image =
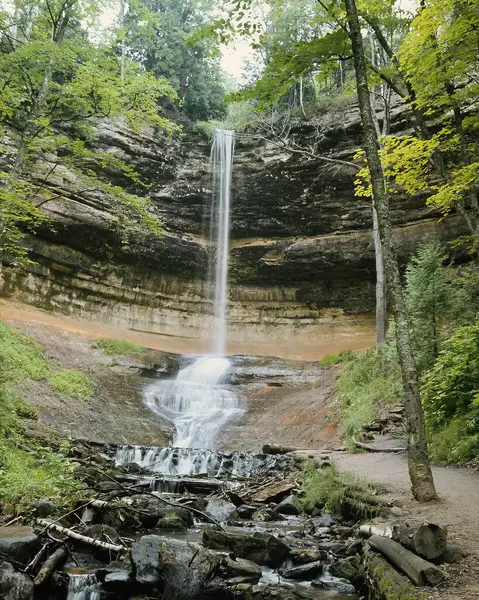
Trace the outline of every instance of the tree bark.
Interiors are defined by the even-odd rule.
[[[407,317],[396,251],[392,237],[392,230],[389,207],[389,199],[386,189],[384,175],[379,153],[379,146],[372,112],[363,43],[355,0],[345,0],[349,31],[353,52],[359,105],[363,130],[364,144],[371,179],[372,191],[377,212],[379,233],[384,255],[388,292],[392,303],[391,308],[396,320],[396,340],[402,377],[408,439],[408,465],[413,494],[417,501],[427,501],[437,498],[427,451],[424,415],[420,398],[418,375],[410,341]]]
[[[65,562],[68,555],[68,552],[66,548],[62,546],[52,553],[48,559],[44,563],[34,580],[34,585],[38,586],[42,585],[49,580],[55,569]]]
[[[415,585],[421,586],[426,585],[437,586],[444,582],[445,577],[441,570],[433,564],[423,559],[389,538],[373,535],[368,539],[368,543],[371,548],[381,553],[399,570],[408,576]]]
[[[417,527],[410,527],[403,525],[393,527],[393,539],[408,549],[420,556],[428,560],[434,560],[439,558],[446,552],[447,546],[447,532],[438,525],[430,523],[425,523]]]

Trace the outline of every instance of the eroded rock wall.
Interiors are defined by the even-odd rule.
[[[102,177],[133,192],[149,195],[165,225],[165,235],[121,243],[114,211],[107,198],[99,192],[82,190],[66,167],[56,168],[48,185],[57,197],[44,206],[54,225],[53,229],[44,228],[31,243],[32,255],[38,263],[25,274],[9,273],[5,291],[18,299],[48,309],[95,318],[141,330],[192,337],[209,328],[207,274],[209,249],[203,217],[208,216],[210,189],[208,167],[209,143],[198,134],[189,132],[169,145],[152,134],[134,135],[111,123],[103,123],[98,130],[97,148],[114,153],[135,166],[148,188],[132,184],[117,172],[92,165]],[[371,227],[371,208],[369,198],[355,198],[353,188],[354,170],[291,155],[274,144],[241,136],[236,149],[233,182],[230,269],[230,336],[239,339],[253,334],[264,335],[276,328],[287,330],[312,327],[320,320],[329,319],[326,308],[358,313],[374,310],[374,251]],[[447,241],[464,229],[457,216],[440,222],[426,205],[424,196],[411,197],[393,196],[392,211],[399,254],[402,264],[418,245],[434,235]],[[341,124],[324,128],[321,145],[327,156],[350,160],[360,142],[360,128],[356,113],[348,112]],[[393,122],[396,128],[405,128],[404,115],[398,111]],[[306,142],[313,133],[309,125],[297,132]],[[48,168],[56,157],[45,156],[43,168]]]

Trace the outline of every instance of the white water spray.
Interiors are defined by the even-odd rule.
[[[212,355],[202,357],[179,372],[175,381],[156,382],[145,390],[145,402],[152,411],[173,423],[175,427],[173,446],[181,448],[212,448],[218,433],[222,426],[234,416],[243,412],[239,409],[237,396],[225,383],[231,367],[230,361],[224,357],[226,347],[227,325],[227,291],[231,190],[232,169],[235,138],[233,131],[215,130],[210,161],[213,182],[210,225],[211,247],[216,249],[210,275],[209,289],[214,288],[213,307],[214,327],[213,325]],[[195,468],[192,461],[191,473]]]
[[[101,588],[95,575],[87,574],[88,575],[80,574],[71,574],[69,578],[69,583],[67,595],[67,600],[101,600]]]

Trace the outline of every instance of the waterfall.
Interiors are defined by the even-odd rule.
[[[69,583],[67,595],[67,600],[101,600],[101,588],[95,575],[87,574],[88,575],[80,574],[71,574],[69,577]]]
[[[230,361],[220,356],[206,356],[200,358],[179,372],[175,380],[155,382],[145,390],[145,403],[155,413],[173,423],[176,429],[173,441],[173,446],[183,448],[212,448],[218,432],[223,425],[232,417],[240,413],[237,395],[224,383],[230,371]]]
[[[211,211],[210,232],[211,241],[216,248],[216,255],[214,269],[214,277],[210,276],[214,283],[214,334],[212,348],[213,354],[220,355],[225,353],[227,327],[226,315],[227,307],[227,292],[229,241],[230,217],[231,183],[235,139],[233,131],[221,130],[214,130],[214,135],[211,153],[210,164],[213,180]]]
[[[180,371],[174,381],[159,381],[149,386],[145,391],[145,403],[154,413],[171,422],[175,427],[173,446],[179,448],[212,448],[219,430],[228,420],[242,412],[238,405],[237,394],[225,384],[231,368],[230,361],[225,357],[227,329],[227,294],[231,185],[235,137],[233,131],[215,130],[210,159],[210,169],[212,176],[212,195],[210,215],[210,242],[214,252],[210,263],[208,289],[213,291],[213,335],[211,343],[212,354],[200,358]],[[195,468],[191,462],[191,473]]]

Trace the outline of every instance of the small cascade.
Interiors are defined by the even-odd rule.
[[[102,595],[100,586],[95,575],[91,574],[71,574],[69,577],[69,584],[67,596],[67,600],[101,600]]]
[[[116,462],[123,465],[135,463],[154,473],[174,476],[178,475],[192,477],[200,475],[207,475],[214,478],[229,477],[248,477],[263,474],[276,466],[277,459],[271,456],[257,456],[249,453],[210,451],[211,450],[168,447],[119,446],[114,457]]]
[[[201,358],[180,371],[175,381],[158,381],[146,388],[144,398],[146,405],[156,414],[173,423],[175,427],[173,446],[187,448],[212,448],[217,435],[222,426],[233,417],[241,414],[237,394],[224,383],[230,371],[230,361],[223,357],[212,356]]]

